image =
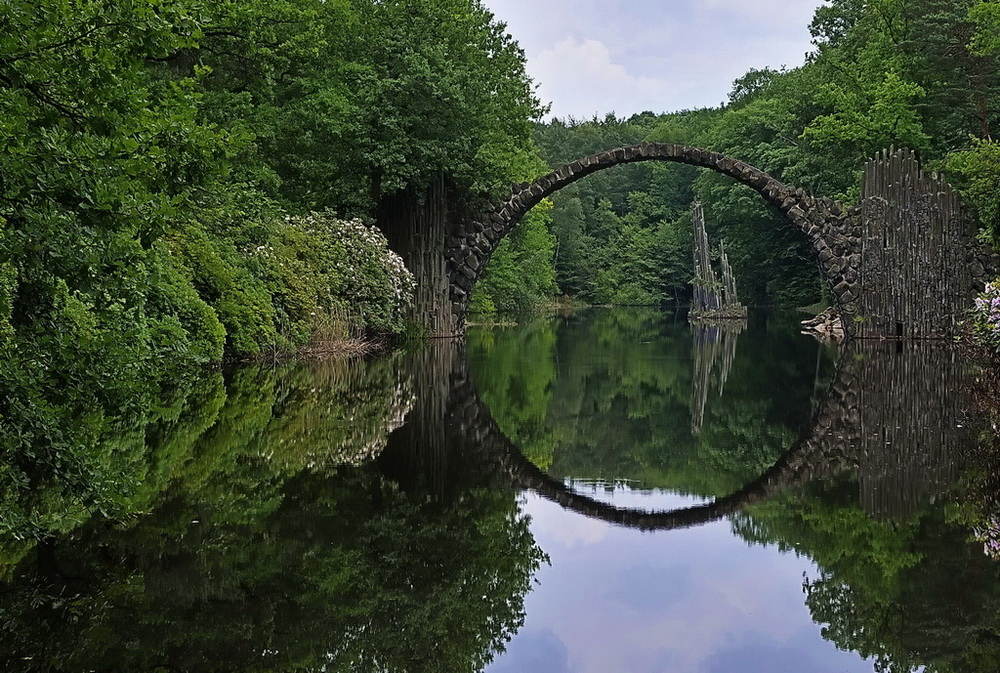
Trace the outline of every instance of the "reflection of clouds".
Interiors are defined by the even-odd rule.
[[[540,633],[547,632],[566,649],[575,673],[626,671],[633,673],[744,673],[798,671],[805,673],[870,673],[873,668],[856,654],[841,652],[822,638],[805,605],[802,592],[802,575],[816,572],[810,560],[769,547],[751,547],[733,533],[725,520],[694,529],[647,533],[592,521],[531,494],[523,502],[523,510],[532,516],[532,534],[552,561],[537,572],[538,583],[526,599],[526,624],[497,663],[507,667],[508,660],[525,662],[523,648],[535,653],[541,648]],[[623,501],[659,510],[678,506],[678,495],[640,496],[625,489]],[[489,672],[565,669],[489,668]]]
[[[486,669],[486,673],[572,673],[567,648],[553,631],[549,629],[534,631],[526,629],[514,640],[505,656]]]
[[[803,602],[801,590],[802,571],[810,565],[808,560],[777,553],[775,549],[748,548],[741,541],[730,537],[722,550],[697,539],[672,551],[657,545],[669,559],[684,569],[689,581],[684,599],[665,605],[656,615],[620,614],[616,618],[630,621],[634,629],[628,644],[637,653],[645,653],[641,660],[638,656],[632,671],[655,671],[655,661],[666,653],[672,653],[676,671],[706,672],[718,670],[705,666],[738,643],[770,643],[770,649],[778,649],[797,637],[804,628],[810,633],[804,646],[812,658],[819,660],[841,656],[832,645],[823,641]],[[726,671],[757,671],[737,666]],[[718,525],[719,536],[729,533],[723,525]],[[811,672],[824,670],[806,667],[798,670]],[[804,653],[797,661],[807,660]]]
[[[607,523],[578,515],[567,515],[558,505],[542,500],[536,496],[531,496],[526,503],[526,510],[531,516],[531,528],[536,538],[553,542],[567,548],[594,544],[604,539],[611,527]]]
[[[646,612],[658,612],[688,596],[690,592],[691,569],[685,566],[664,567],[645,564],[627,567],[618,571],[608,596],[637,611]]]
[[[706,659],[698,670],[699,673],[838,673],[844,669],[818,660],[813,653],[799,647],[784,644],[761,636],[755,637],[751,636],[746,638],[743,642],[718,651]]]
[[[625,480],[613,482],[578,478],[564,478],[564,484],[572,491],[596,501],[613,505],[617,507],[648,511],[665,511],[690,507],[711,502],[714,498],[677,493],[661,489],[641,490],[631,488]]]

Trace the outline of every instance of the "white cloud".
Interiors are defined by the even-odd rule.
[[[566,549],[596,544],[604,540],[610,530],[611,526],[605,522],[576,514],[568,514],[557,504],[543,499],[539,496],[530,493],[525,503],[524,510],[531,518],[532,531],[537,540],[545,549],[554,544]]]
[[[808,25],[820,0],[596,0],[484,0],[526,51],[529,73],[538,84],[541,97],[552,102],[553,115],[583,117],[614,111],[621,117],[647,109],[658,112],[717,105],[726,100],[733,81],[751,68],[800,66],[811,47]]]
[[[629,107],[646,106],[652,110],[663,103],[663,93],[667,86],[663,80],[631,74],[623,64],[614,62],[611,50],[603,43],[595,39],[578,40],[569,36],[529,61],[529,71],[540,85],[539,93],[543,100],[552,102],[552,114],[556,116],[588,116],[613,111],[616,101],[627,102]]]

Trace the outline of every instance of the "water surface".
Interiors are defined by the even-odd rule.
[[[115,419],[98,453],[83,466],[105,487],[96,496],[54,472],[38,471],[30,484],[3,484],[5,527],[0,540],[0,665],[10,671],[691,671],[1000,671],[1000,574],[993,558],[999,510],[982,489],[983,465],[967,465],[961,382],[967,366],[945,348],[883,344],[839,351],[797,333],[795,315],[755,315],[748,323],[692,329],[680,315],[648,310],[593,310],[504,329],[472,329],[466,342],[443,342],[370,360],[301,363],[206,373],[163,391],[144,414]]]

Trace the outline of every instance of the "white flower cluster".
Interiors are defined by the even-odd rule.
[[[273,246],[269,243],[257,246],[247,252],[247,257],[259,257],[263,259],[275,259],[275,254]]]
[[[328,214],[315,212],[287,220],[301,230],[316,237],[317,241],[329,248],[329,271],[341,277],[345,285],[339,290],[362,311],[370,309],[381,313],[381,318],[396,321],[402,317],[405,308],[410,305],[416,284],[412,274],[405,266],[402,259],[390,249],[386,237],[376,227],[367,225],[359,219],[344,220]]]

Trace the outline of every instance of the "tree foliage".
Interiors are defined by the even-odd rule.
[[[129,417],[118,433],[105,436],[101,447],[112,458],[103,469],[123,473],[115,491],[101,494],[119,499],[114,519],[90,516],[57,481],[36,473],[32,500],[5,493],[0,542],[0,663],[9,671],[206,671],[373,670],[480,671],[523,621],[523,599],[542,557],[512,491],[489,484],[471,470],[454,487],[455,497],[443,498],[399,482],[370,460],[386,448],[389,433],[413,404],[400,356],[369,363],[342,361],[240,369],[227,379],[210,370],[155,398],[144,417]]]
[[[295,349],[314,337],[401,334],[411,286],[383,237],[355,220],[371,221],[380,199],[398,190],[418,189],[443,172],[468,191],[496,188],[530,158],[531,121],[540,111],[518,46],[477,0],[418,1],[414,0],[11,0],[0,4],[0,360],[0,460],[17,476],[33,464],[60,474],[70,488],[93,480],[98,441],[122,411],[141,410],[157,381],[176,377],[186,367]]]

